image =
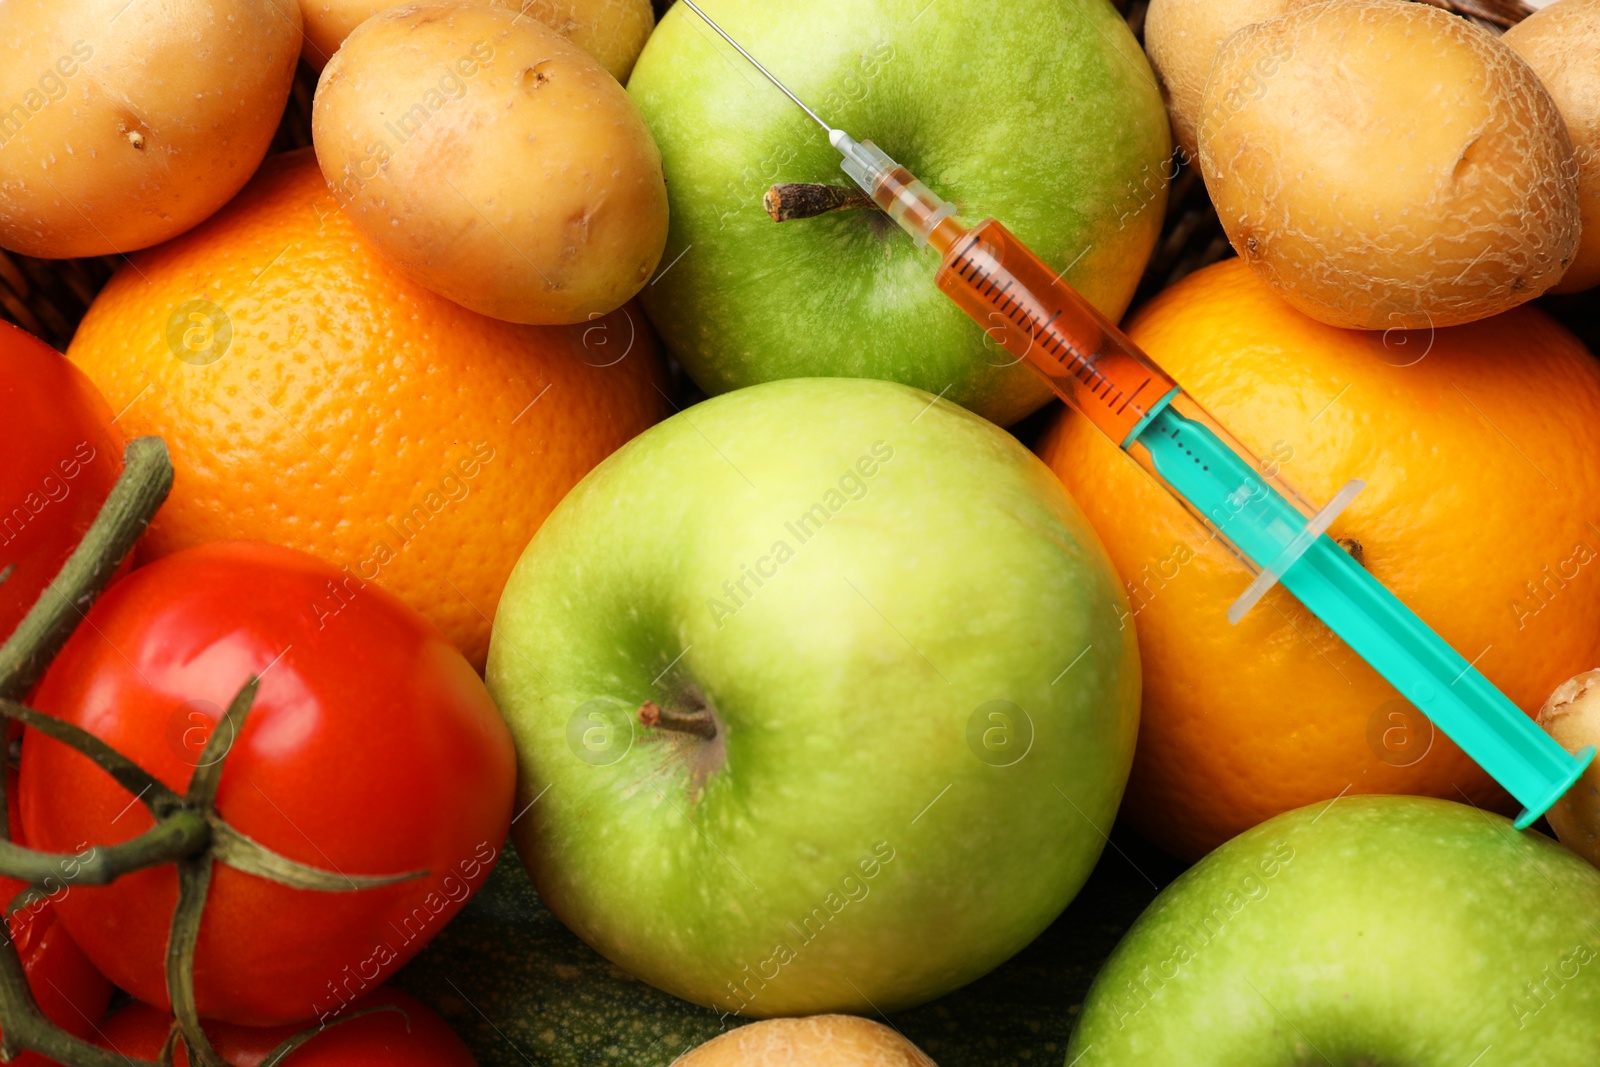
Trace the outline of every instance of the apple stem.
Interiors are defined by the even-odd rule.
[[[717,731],[715,720],[710,711],[704,708],[691,712],[683,712],[668,708],[663,708],[653,701],[647,701],[640,708],[639,719],[646,727],[657,727],[698,736],[707,740],[715,738]]]
[[[839,186],[810,183],[780,183],[772,186],[763,196],[763,208],[776,222],[815,217],[840,210],[877,207],[867,195],[855,186]]]

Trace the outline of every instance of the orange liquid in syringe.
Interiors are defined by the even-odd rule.
[[[1121,446],[1153,407],[1175,387],[1175,383],[1127,343],[1116,328],[998,222],[989,218],[951,241],[948,229],[929,240],[936,248],[949,242],[936,278],[937,286],[1011,354],[1027,362],[1049,381],[1056,394],[1095,423],[1115,443]]]

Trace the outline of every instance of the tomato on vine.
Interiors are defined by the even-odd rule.
[[[338,1021],[308,1040],[284,1060],[285,1067],[475,1067],[475,1062],[465,1045],[442,1019],[420,1002],[398,990],[383,989],[351,1005],[349,1021]],[[126,1057],[156,1062],[174,1022],[169,1015],[135,1001],[104,1023],[99,1043]],[[233,1067],[257,1067],[279,1044],[296,1035],[300,1027],[252,1028],[214,1022],[205,1028],[217,1052]],[[174,1050],[174,1067],[188,1067],[189,1059],[181,1044]]]
[[[24,330],[0,320],[0,451],[5,457],[0,466],[0,641],[11,634],[52,580],[94,520],[120,472],[122,443],[107,403],[87,378],[62,355]],[[37,902],[9,917],[7,923],[30,987],[45,1016],[77,1037],[88,1037],[109,1001],[111,985],[88,961],[59,922],[49,902]],[[13,839],[18,839],[17,774],[7,759],[7,812]],[[20,881],[0,877],[0,906],[6,905],[27,887]],[[23,1053],[13,1063],[42,1067],[50,1062],[34,1053]],[[7,725],[0,735],[13,742],[21,733]]]
[[[46,1018],[78,1038],[90,1040],[108,1005],[112,992],[111,984],[87,959],[60,923],[50,902],[41,900],[22,907],[7,918],[11,938],[17,949],[30,990]],[[24,1052],[10,1062],[21,1067],[48,1067],[53,1062],[33,1052]]]
[[[96,516],[121,470],[122,441],[113,426],[110,408],[91,382],[62,355],[21,329],[0,320],[0,455],[0,576],[0,641],[10,634],[57,573]]]
[[[510,734],[477,674],[455,648],[421,616],[371,583],[292,550],[255,543],[218,543],[185,550],[142,567],[109,588],[64,646],[30,701],[40,710],[87,730],[154,776],[155,783],[182,793],[206,762],[221,763],[213,814],[235,834],[339,883],[335,892],[295,888],[231,864],[219,830],[191,965],[198,1015],[256,1027],[338,1016],[418,952],[482,884],[501,851],[510,821],[515,765]],[[180,888],[178,872],[171,864],[134,871],[107,885],[74,887],[57,905],[61,920],[87,955],[114,982],[145,1002],[171,1009],[164,966]],[[24,837],[33,848],[65,852],[126,842],[156,824],[138,798],[80,752],[30,728],[23,742],[20,792]],[[252,676],[260,682],[242,728],[207,748],[226,708]],[[359,880],[398,875],[405,879],[373,888],[357,887]]]

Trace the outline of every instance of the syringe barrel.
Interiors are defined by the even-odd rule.
[[[991,219],[978,223],[951,245],[937,274],[936,284],[985,331],[985,345],[1005,350],[1040,374],[1063,400],[1078,410],[1121,447],[1176,388],[1174,381],[1152,363],[1052,269],[1039,259],[998,222]]]
[[[1193,421],[1201,422],[1308,518],[1316,510],[1282,479],[1278,467],[1260,462],[1114,325],[1001,224],[990,218],[969,229],[950,243],[936,277],[937,285],[985,331],[985,344],[1003,350],[1041,375],[1056,393],[1171,490],[1202,523],[1216,529],[1220,524],[1185,498],[1158,469],[1148,446],[1138,440],[1158,413],[1169,406]],[[1247,567],[1260,567],[1230,543]]]
[[[1280,464],[1261,461],[1188,393],[1174,389],[1168,402],[1123,445],[1123,450],[1163,486],[1253,573],[1271,565],[1317,512],[1315,506],[1282,477]],[[1181,426],[1185,431],[1208,430],[1207,451],[1214,450],[1222,462],[1209,463],[1198,444],[1172,432]],[[1202,479],[1180,477],[1185,473],[1181,464],[1207,468]]]

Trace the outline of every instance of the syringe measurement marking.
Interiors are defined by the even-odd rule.
[[[1133,401],[1134,399],[1154,378],[1147,376],[1140,384],[1127,398],[1121,407],[1117,409],[1117,414],[1122,414]],[[1139,409],[1142,414],[1144,409]]]
[[[1074,366],[1094,377],[1104,380],[1104,376],[1090,363],[1085,355],[1079,352],[1058,333],[1051,336],[1058,350],[1052,353],[1059,360],[1062,348],[1072,353],[1072,363],[1068,365],[1068,372],[1077,376]],[[963,253],[962,260],[973,269],[971,280],[976,281],[975,290],[980,296],[987,297],[992,295],[994,288],[993,279],[1001,268],[997,263],[995,272],[986,273],[968,253]],[[1033,320],[1031,325],[1017,320],[1013,315],[1005,312],[1005,317],[1029,333],[1031,344],[1060,313],[1059,308],[1045,324],[1039,324],[1037,317],[1024,310],[1017,303],[1017,308],[1025,317]],[[983,280],[988,280],[991,293],[983,293]],[[964,267],[957,272],[959,277],[967,278],[967,271]],[[1090,378],[1078,377],[1086,385],[1090,385]],[[1006,283],[1006,290],[1015,282],[1013,278]],[[1004,311],[1004,303],[997,309]]]
[[[1062,351],[1070,352],[1071,358],[1067,371],[1089,388],[1090,393],[1109,407],[1124,396],[1115,382],[1098,369],[1087,355],[1078,350],[1057,330],[1040,346],[1048,351],[1054,345],[1053,357],[1060,359]],[[959,257],[965,262],[957,272],[960,277],[974,282],[976,291],[992,303],[995,296],[1005,294],[1017,280],[1013,276],[1000,289],[996,285],[1002,266],[995,262],[993,271],[984,271],[969,250]],[[1031,340],[1037,340],[1061,313],[1059,308],[1045,323],[1010,296],[996,307],[1010,320],[1029,334]],[[1149,376],[1116,409],[1117,414],[1124,412],[1133,399],[1149,382]],[[1016,311],[1021,313],[1022,319],[1005,310],[1005,304],[1014,304]],[[968,266],[973,270],[969,278]],[[983,291],[987,282],[988,292]]]
[[[1066,369],[1086,386],[1091,386],[1091,379],[1097,379],[1113,385],[1090,361],[1089,357],[1075,348],[1062,334],[1056,331],[1042,347],[1048,348],[1053,341],[1057,349],[1051,354],[1060,360],[1062,350],[1070,352],[1073,358]],[[971,280],[976,281],[976,290],[980,296],[989,296],[982,291],[983,281],[988,281],[992,293],[994,286],[992,279],[1004,268],[995,262],[993,272],[985,272],[969,250],[960,256],[972,270]],[[1037,339],[1044,327],[1039,324],[1037,317],[1023,310],[1023,315],[1034,320],[1031,326],[1017,320],[1008,313],[1006,317],[1027,331],[1032,339]],[[968,273],[964,267],[956,273],[965,279]],[[1051,324],[1060,313],[1059,309],[1050,319]],[[1007,289],[1014,281],[1013,277],[1007,284]],[[1098,388],[1097,382],[1092,388]]]

